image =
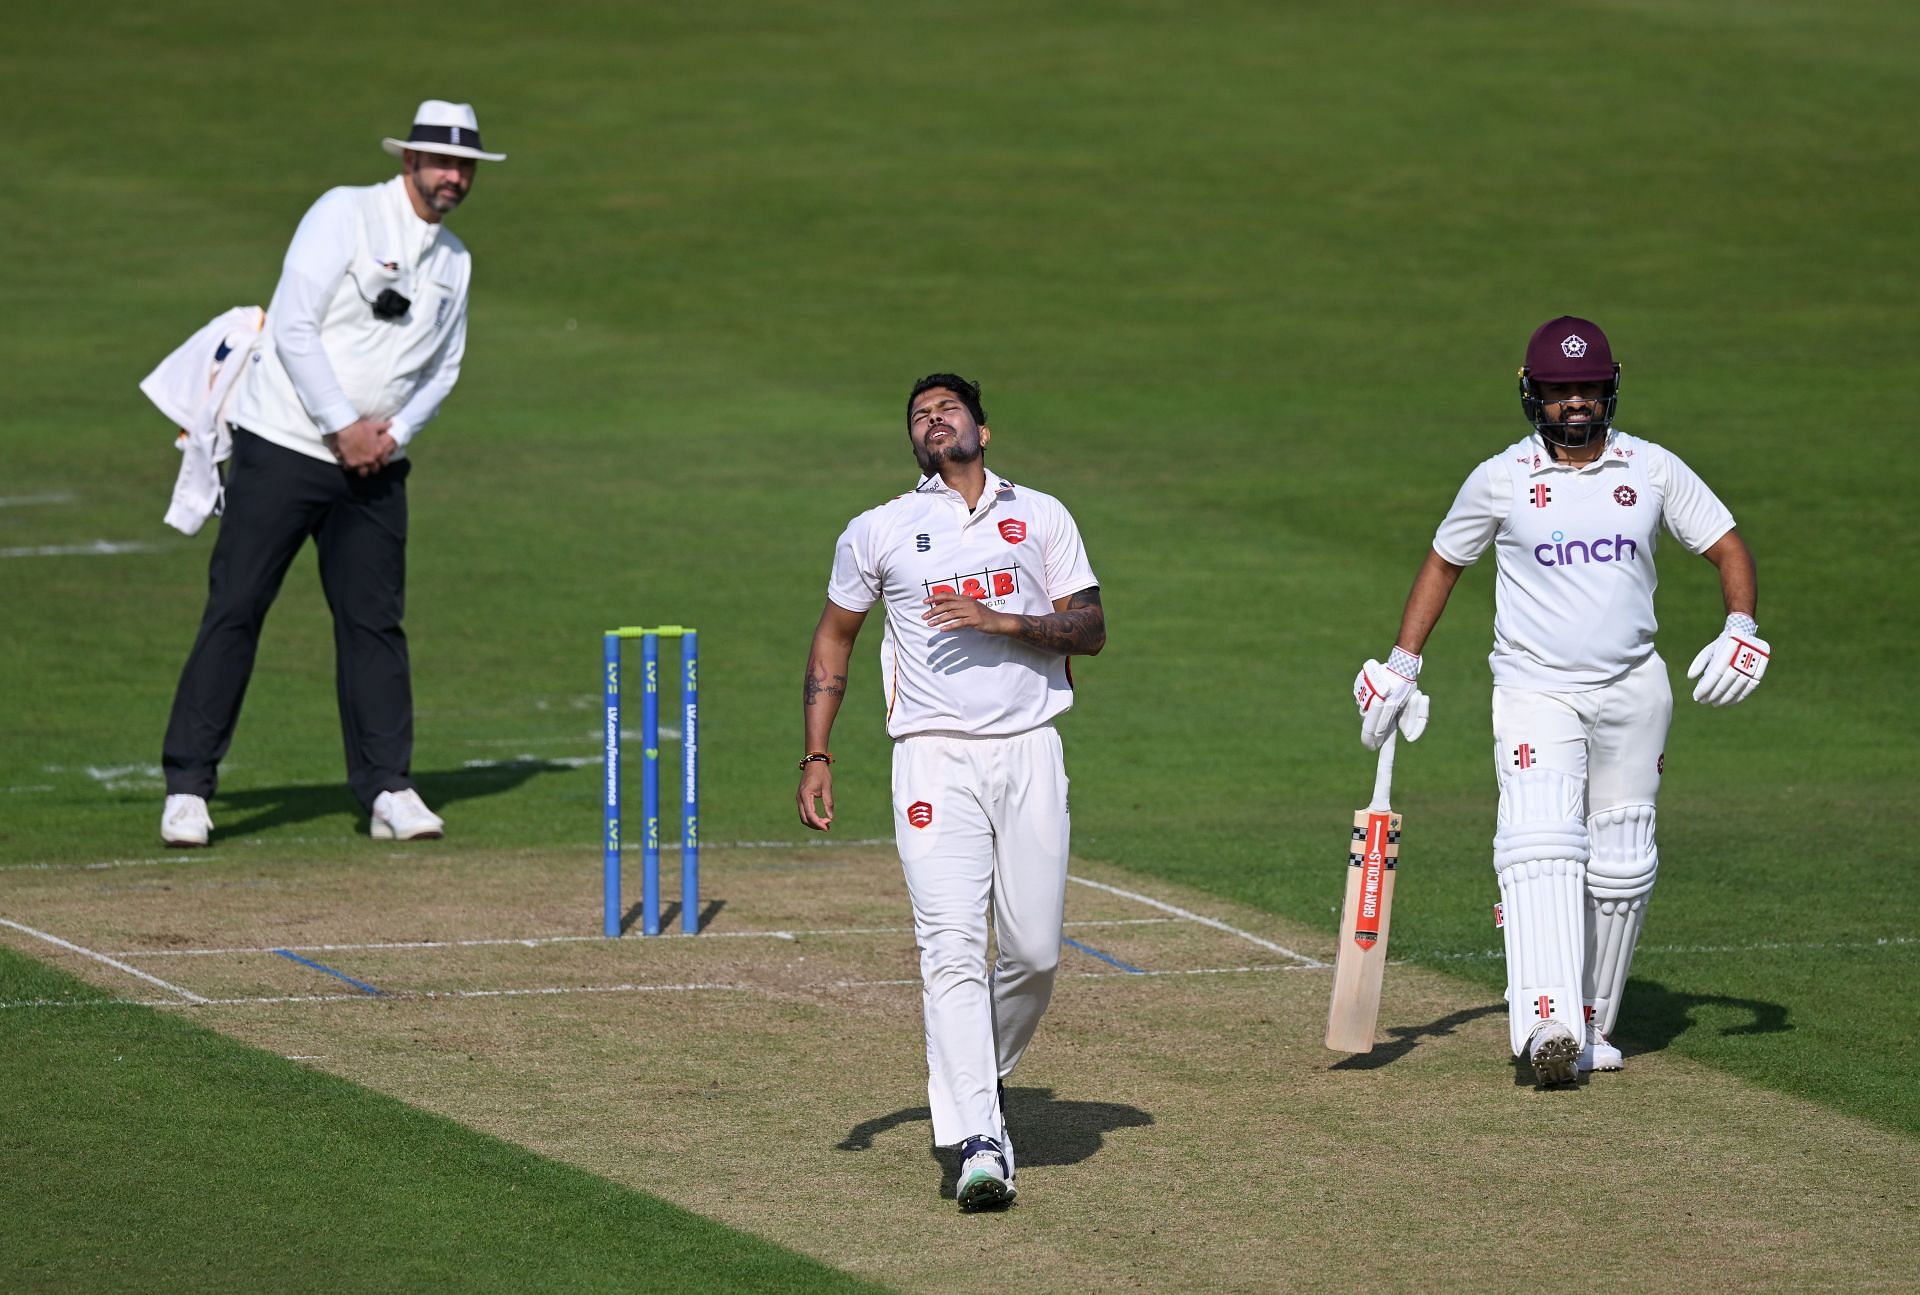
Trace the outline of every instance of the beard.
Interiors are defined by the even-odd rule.
[[[934,476],[942,463],[968,463],[983,457],[984,447],[976,440],[970,444],[956,436],[944,446],[927,448],[915,447],[915,455],[923,476]]]
[[[444,183],[430,189],[423,181],[417,171],[409,178],[424,203],[431,209],[443,215],[455,210],[464,198],[465,191],[456,186]]]

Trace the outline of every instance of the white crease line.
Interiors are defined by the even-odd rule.
[[[723,843],[705,842],[705,846],[719,845],[723,848],[750,849],[800,849],[813,848],[890,846],[896,844],[895,838],[863,838],[848,840],[840,840],[824,837],[816,837],[797,841],[775,840],[741,840]],[[663,848],[678,848],[678,843],[663,843]]]
[[[203,999],[198,1006],[246,1006],[345,1002],[380,1002],[477,999],[594,994],[671,992],[752,992],[756,986],[719,982],[689,982],[676,984],[644,984],[628,983],[600,986],[564,986],[517,989],[441,990],[387,990],[378,1001],[361,994],[321,995]],[[184,1006],[178,1003],[162,1003],[155,1006]]]
[[[161,780],[164,776],[162,766],[158,764],[132,764],[124,766],[86,766],[84,772],[94,781],[105,784],[136,778],[148,780]]]
[[[407,941],[302,945],[242,946],[219,948],[130,950],[120,952],[119,956],[150,958],[156,957],[221,956],[272,953],[283,949],[291,953],[433,949],[519,945],[530,948],[557,943],[603,941],[607,937],[587,935],[562,936],[513,938],[509,937],[452,941]]]
[[[512,946],[529,948],[566,943],[606,943],[608,936],[579,934],[538,937],[505,937],[439,941],[402,941],[322,944],[116,950],[112,956],[135,958],[226,956],[276,953],[281,950],[300,953],[321,952],[406,950]],[[651,943],[654,938],[681,941],[708,941],[718,939],[771,939],[787,941],[838,935],[912,935],[912,927],[890,926],[885,927],[712,931],[690,936],[680,932],[663,933],[661,937],[622,936],[625,940]],[[1172,922],[1172,918],[1141,918],[1137,919],[1108,919],[1066,922],[1068,928],[1158,925]]]
[[[10,507],[65,504],[75,502],[76,497],[71,491],[36,495],[0,497],[0,507]]]
[[[549,768],[555,766],[574,768],[593,766],[602,763],[603,757],[537,757],[529,755],[498,759],[469,759],[462,762],[465,769],[482,769]]]
[[[324,944],[111,950],[107,955],[122,958],[200,957],[269,954],[283,948],[295,953],[515,946],[530,948],[567,943],[602,944],[608,938],[598,933],[539,937],[506,937],[445,941],[406,941]],[[1854,942],[1767,942],[1744,945],[1675,945],[1642,947],[1641,954],[1708,954],[1765,951],[1812,951],[1904,947],[1920,942],[1920,937],[1882,937]],[[912,927],[901,926],[847,928],[800,928],[757,931],[710,931],[691,936],[675,930],[659,937],[623,936],[623,940],[649,945],[655,938],[672,941],[709,941],[727,939],[768,939],[788,941],[844,935],[911,935]],[[1474,951],[1426,954],[1391,959],[1391,966],[1417,965],[1449,961],[1495,960],[1505,956],[1499,948]],[[1170,924],[1176,918],[1095,919],[1065,922],[1066,929]],[[1302,970],[1330,965],[1305,961]]]
[[[1909,936],[1894,936],[1861,941],[1792,943],[1782,942],[1764,942],[1740,946],[1677,945],[1642,947],[1639,952],[1679,954],[1787,950],[1847,949],[1903,946],[1920,942],[1920,938]]]
[[[0,1003],[0,1009],[60,1006],[65,1007],[109,1006],[182,1007],[267,1006],[313,1004],[455,1000],[593,994],[668,992],[753,992],[755,985],[715,982],[690,982],[675,984],[642,984],[628,983],[600,986],[572,986],[513,989],[386,991],[378,1001],[363,994],[333,994],[214,998],[194,997],[192,1001],[115,999],[79,1001],[47,1000],[20,1000]]]
[[[1825,942],[1759,942],[1742,945],[1693,945],[1639,946],[1636,955],[1659,954],[1683,955],[1756,952],[1763,951],[1829,951],[1899,947],[1920,943],[1920,937],[1893,936],[1857,941]],[[1396,960],[1400,965],[1456,961],[1498,960],[1506,956],[1501,949],[1490,948],[1474,951],[1418,955]]]
[[[1319,960],[1225,923],[1155,899],[1110,885],[1070,875],[1070,881],[1153,907],[1190,921],[1219,930],[1286,957],[1296,960],[1308,968],[1319,968],[1328,965]]]
[[[380,949],[480,949],[494,945],[515,945],[536,949],[545,943],[584,943],[607,940],[607,936],[504,936],[498,940],[391,940],[374,943],[276,943],[272,945],[235,945],[230,949],[124,949],[118,957],[229,957],[238,953],[272,953],[284,948],[289,953],[363,953]],[[759,934],[763,932],[732,932],[736,934]]]
[[[120,998],[97,1000],[28,1000],[0,1001],[0,1010],[16,1009],[133,1006],[157,1008],[273,1006],[288,1005],[456,1000],[629,993],[723,992],[760,993],[762,986],[724,982],[690,982],[675,984],[621,984],[602,986],[563,986],[514,989],[387,991],[378,1001],[362,994],[337,994],[212,998],[196,998],[191,1004],[177,1000],[144,1000]],[[1326,966],[1247,965],[1144,972],[1068,972],[1065,978],[1125,980],[1158,977],[1228,975],[1325,971]],[[900,987],[920,988],[919,978],[888,980],[829,982],[817,988],[825,990]]]
[[[183,851],[172,855],[138,859],[119,859],[82,863],[64,863],[42,862],[0,865],[0,872],[19,871],[37,871],[50,872],[84,870],[97,870],[130,867],[188,863],[207,860],[206,852]]]
[[[178,1000],[143,1000],[119,998],[103,999],[47,999],[0,1001],[0,1010],[46,1008],[90,1008],[127,1006],[156,1007],[180,1005]]]
[[[218,861],[221,851],[184,850],[167,856],[132,859],[118,859],[80,863],[41,862],[0,865],[0,871],[73,871]],[[792,850],[829,847],[867,847],[895,844],[893,838],[863,838],[851,840],[812,839],[795,841],[762,840],[710,841],[702,842],[702,849],[726,849],[749,850],[773,849]],[[270,839],[273,845],[338,845],[341,838],[292,837]],[[662,853],[678,852],[682,844],[677,841],[662,841]],[[516,855],[550,853],[533,850],[517,850]],[[641,846],[628,846],[625,853],[638,854]],[[254,845],[268,842],[248,840],[234,845]],[[278,860],[296,865],[298,860]]]
[[[143,980],[193,1003],[205,1003],[209,1000],[112,957],[83,947],[50,934],[8,919],[0,918],[0,924],[107,965]]]
[[[1144,978],[1244,974],[1274,972],[1303,972],[1332,970],[1326,963],[1314,963],[1289,966],[1267,965],[1250,965],[1169,970],[1064,972],[1059,975],[1065,979],[1100,979],[1135,980]],[[893,987],[921,987],[922,981],[917,978],[830,982],[827,988],[844,989]]]
[[[168,546],[144,542],[117,542],[102,539],[79,545],[35,546],[0,549],[0,558],[16,558],[70,556],[106,556],[134,553],[157,552]]]

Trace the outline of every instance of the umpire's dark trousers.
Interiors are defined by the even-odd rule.
[[[221,520],[209,567],[209,594],[199,631],[176,692],[162,753],[167,792],[213,796],[219,764],[228,751],[256,657],[261,628],[292,561],[310,535],[317,544],[321,580],[334,623],[337,692],[350,788],[367,809],[381,791],[411,788],[412,710],[408,649],[403,629],[408,461],[398,461],[367,477],[290,450],[235,427]]]

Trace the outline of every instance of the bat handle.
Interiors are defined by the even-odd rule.
[[[1369,809],[1373,812],[1386,812],[1390,810],[1389,793],[1392,776],[1397,732],[1391,731],[1379,751],[1375,782]]]

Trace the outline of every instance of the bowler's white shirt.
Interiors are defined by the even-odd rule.
[[[962,497],[933,475],[917,488],[853,519],[837,542],[828,599],[848,611],[865,613],[878,601],[886,605],[881,661],[888,705],[887,732],[897,738],[924,732],[1008,737],[1040,726],[1072,706],[1072,687],[1065,656],[977,630],[935,631],[922,618],[928,596],[942,588],[973,595],[995,610],[1016,615],[1051,614],[1054,600],[1098,586],[1076,525],[1065,507],[1052,496],[1014,484],[990,471],[978,506],[970,511]]]
[[[334,461],[322,438],[364,418],[392,418],[389,432],[403,448],[434,414],[457,380],[464,352],[471,256],[459,239],[441,224],[420,219],[407,196],[403,175],[374,186],[332,188],[307,211],[293,236],[268,313],[267,334],[253,356],[229,415],[235,423],[273,442],[324,461]],[[389,287],[411,299],[409,312],[395,320],[375,319],[370,303]]]
[[[1621,677],[1652,654],[1654,633],[1655,545],[1662,525],[1691,553],[1703,552],[1735,526],[1733,515],[1696,474],[1668,450],[1615,429],[1598,459],[1579,468],[1557,463],[1536,433],[1485,461],[1467,478],[1433,540],[1433,551],[1454,565],[1469,566],[1493,543],[1497,560],[1494,647],[1489,659],[1496,686],[1555,691],[1589,691]]]

